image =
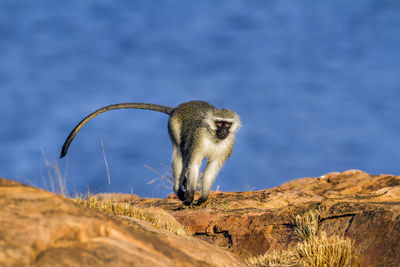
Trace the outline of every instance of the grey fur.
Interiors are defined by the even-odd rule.
[[[209,194],[213,183],[220,169],[232,152],[236,132],[240,125],[240,118],[235,112],[225,109],[218,109],[206,102],[200,101],[192,101],[181,104],[175,108],[159,105],[140,103],[125,103],[112,105],[101,108],[92,113],[83,119],[71,132],[64,143],[61,154],[61,158],[65,156],[68,150],[70,144],[77,133],[89,120],[102,113],[110,110],[123,108],[136,109],[145,109],[157,111],[169,114],[168,131],[173,146],[172,167],[174,179],[174,191],[178,198],[188,205],[192,204],[199,173],[202,162],[207,158],[208,162],[203,177],[202,192],[197,204],[200,204],[207,200]],[[218,121],[220,126],[216,126]]]

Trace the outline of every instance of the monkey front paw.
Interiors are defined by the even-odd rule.
[[[194,204],[197,206],[199,206],[206,202],[207,199],[201,199],[201,198]]]

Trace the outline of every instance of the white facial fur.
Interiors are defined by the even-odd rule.
[[[230,132],[235,132],[239,129],[241,125],[240,118],[237,114],[232,111],[230,111],[229,117],[225,117],[215,116],[212,111],[208,113],[205,118],[205,121],[209,126],[212,130],[216,131],[217,129],[217,127],[215,123],[217,121],[221,121],[228,122],[232,124],[230,130]]]

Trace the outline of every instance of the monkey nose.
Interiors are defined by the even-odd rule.
[[[225,139],[228,135],[228,131],[225,129],[221,130],[217,132],[217,137],[220,139]]]

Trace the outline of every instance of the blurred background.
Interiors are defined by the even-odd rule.
[[[234,0],[209,1],[125,0],[28,1],[0,0],[0,176],[52,190],[51,180],[61,174],[69,193],[102,192],[131,192],[144,196],[163,197],[172,192],[161,179],[148,183],[168,172],[172,150],[167,131],[167,115],[155,112],[136,110],[119,110],[105,113],[89,122],[79,133],[72,144],[66,158],[58,159],[62,144],[69,133],[82,118],[102,106],[122,102],[147,102],[173,106],[188,100],[205,100],[218,107],[233,109],[240,114],[243,126],[238,134],[233,153],[217,177],[214,188],[224,191],[258,190],[272,187],[296,178],[322,175],[329,172],[359,169],[374,174],[387,173],[400,175],[400,104],[400,3],[396,0],[314,1],[256,1]],[[108,164],[104,162],[103,147]]]

